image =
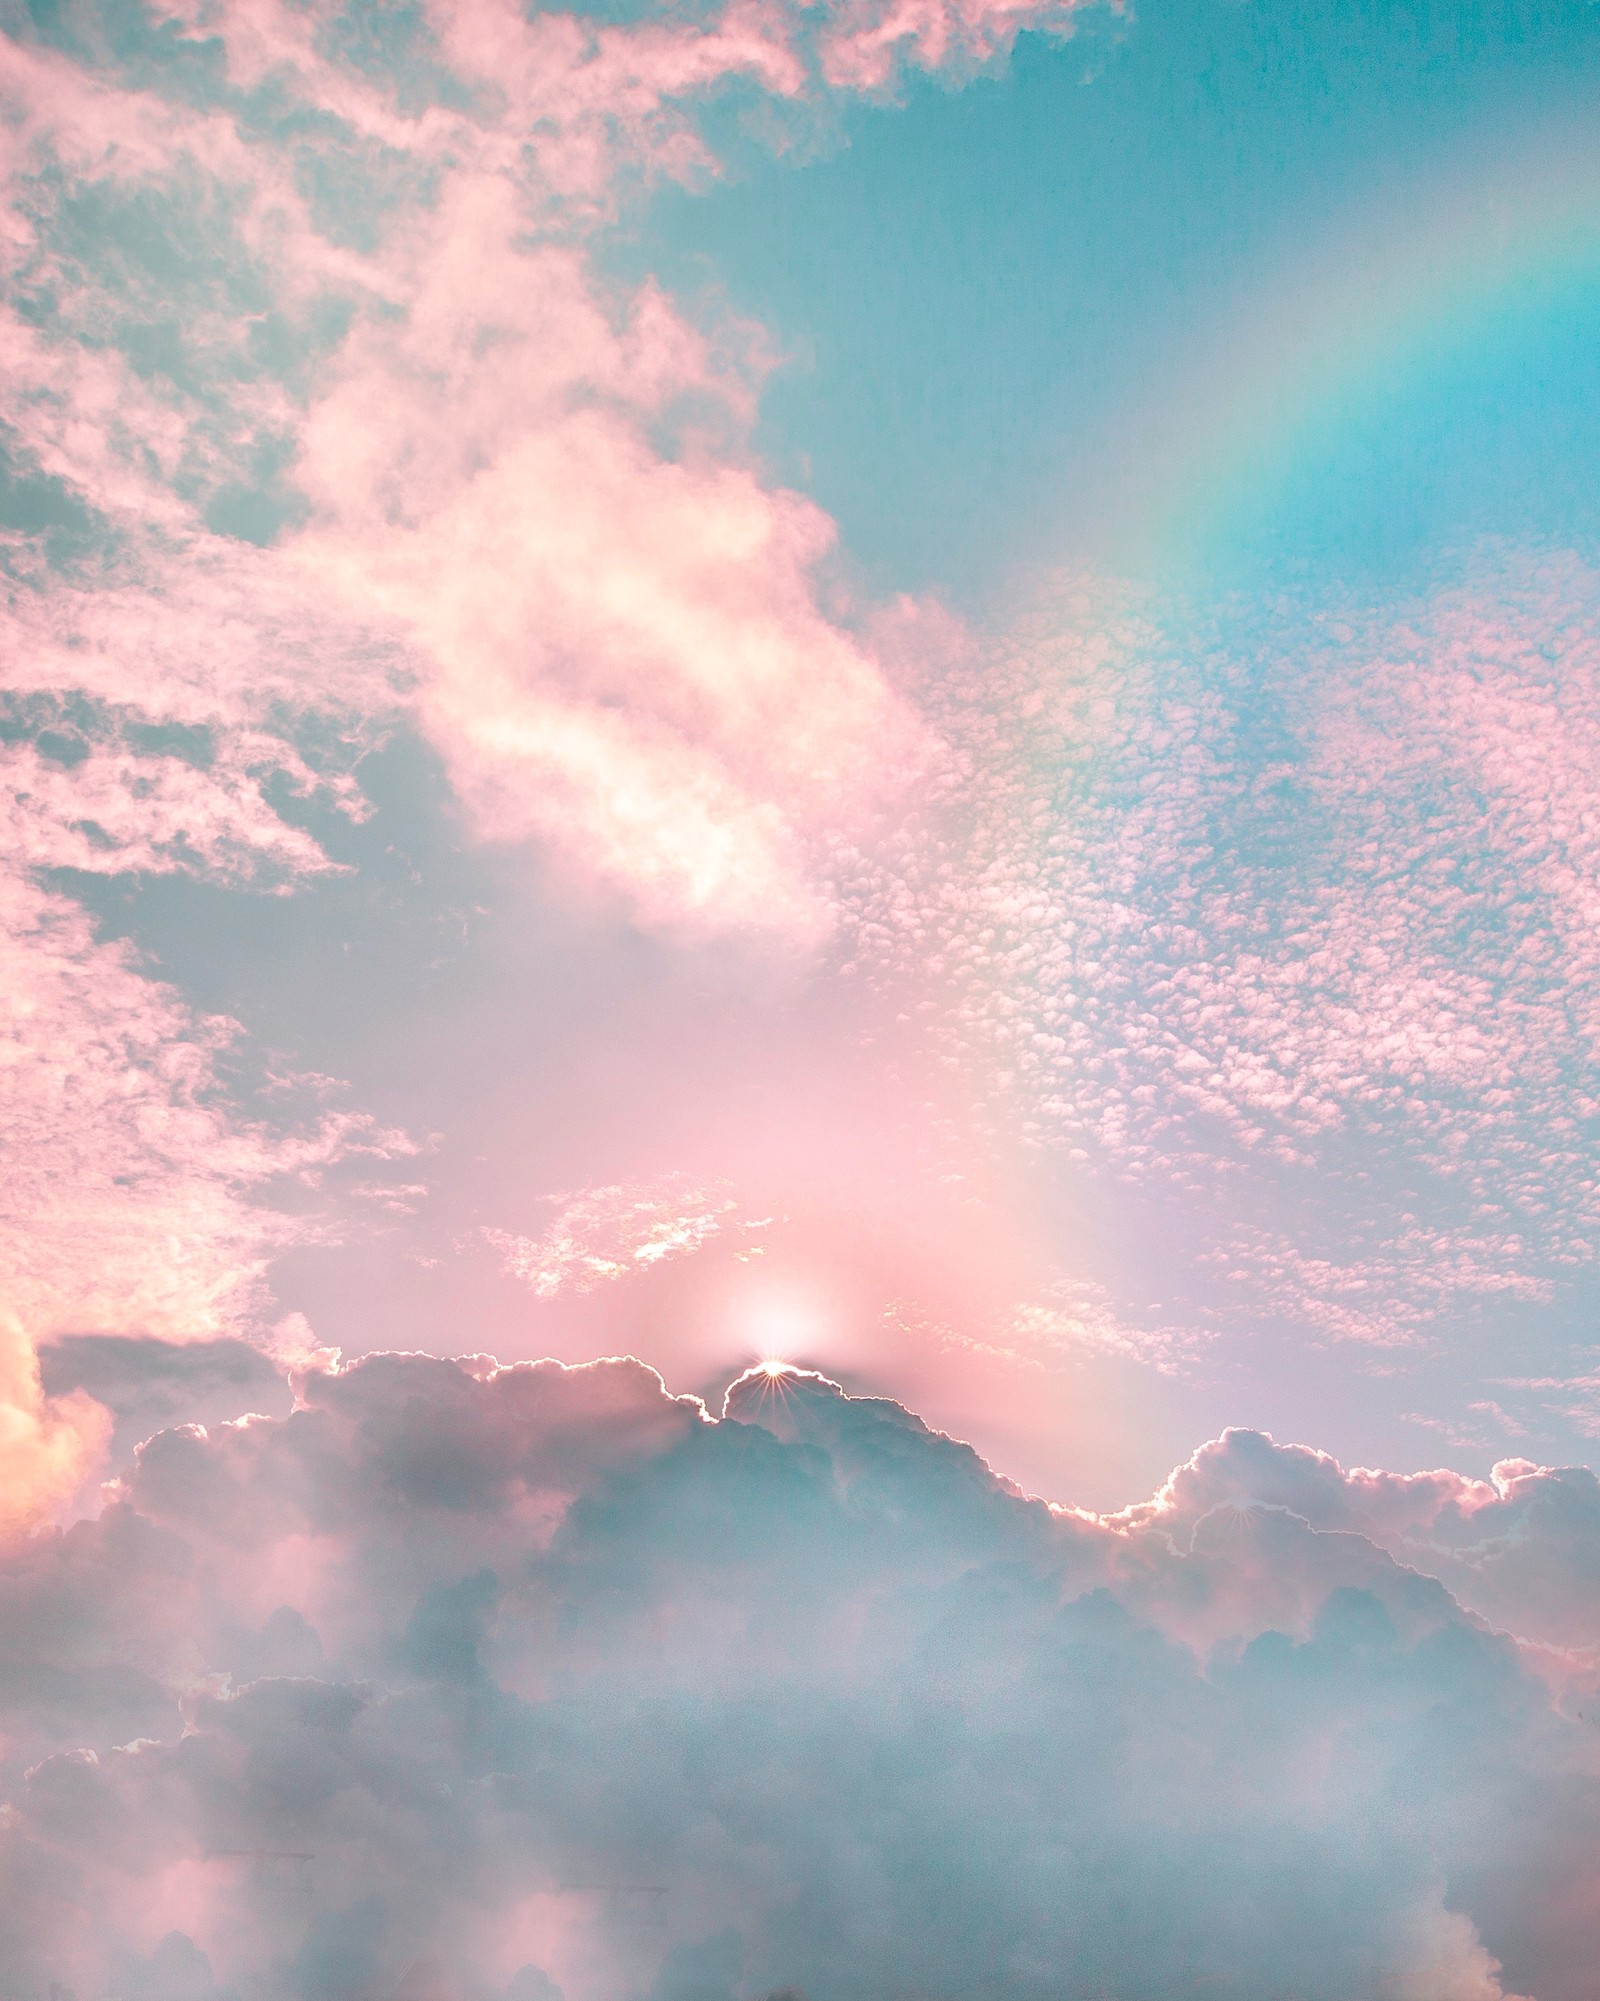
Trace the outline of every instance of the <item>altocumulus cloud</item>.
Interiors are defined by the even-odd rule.
[[[1303,2001],[1578,2001],[1592,1991],[1597,1778],[1585,1655],[1522,1646],[1427,1573],[1491,1576],[1495,1611],[1594,1576],[1600,1517],[1588,1478],[1514,1466],[1495,1484],[1346,1472],[1321,1456],[1237,1432],[1200,1452],[1147,1507],[1100,1519],[1033,1501],[893,1402],[850,1398],[819,1376],[742,1377],[718,1419],[631,1359],[573,1367],[389,1355],[302,1374],[291,1415],[163,1430],[142,1446],[98,1517],[15,1544],[3,1570],[6,1897],[0,1932],[5,1991],[186,1997],[721,2001],[794,1990],[809,1996],[1303,1997]]]
[[[1405,598],[1325,590],[1228,612],[1070,576],[1051,579],[1003,636],[974,646],[929,688],[928,712],[950,758],[918,812],[849,887],[864,974],[896,974],[937,1001],[924,1012],[934,1056],[959,1074],[981,1077],[995,1124],[1085,1164],[1101,1183],[1161,1191],[1166,1215],[1188,1214],[1198,1246],[1181,1311],[1197,1333],[1296,1327],[1320,1341],[1414,1348],[1488,1312],[1565,1303],[1596,1255],[1596,1185],[1587,1135],[1597,1099],[1593,899],[1600,684],[1600,591],[1592,565],[1576,556],[1487,543],[1443,562]],[[1513,1395],[1561,1393],[1576,1423],[1594,1422],[1580,1361],[1566,1383],[1513,1383]],[[1312,1194],[1316,1221],[1285,1229],[1285,1197]]]

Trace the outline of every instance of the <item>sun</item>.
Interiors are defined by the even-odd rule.
[[[763,1374],[771,1380],[776,1380],[792,1373],[792,1366],[785,1361],[777,1359],[764,1359],[759,1365]]]

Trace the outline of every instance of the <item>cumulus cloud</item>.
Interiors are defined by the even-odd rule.
[[[732,1386],[720,1420],[631,1360],[567,1367],[392,1355],[301,1375],[293,1414],[163,1432],[145,1444],[98,1517],[13,1547],[2,1572],[8,1880],[0,1959],[8,1985],[105,1993],[707,1997],[977,1992],[1010,1995],[1304,1994],[1320,2001],[1583,2001],[1593,1960],[1588,1864],[1600,1802],[1591,1724],[1553,1703],[1518,1651],[1419,1565],[1448,1507],[1507,1507],[1515,1497],[1446,1475],[1394,1481],[1233,1434],[1196,1455],[1149,1507],[1106,1520],[1031,1501],[895,1403],[847,1397],[820,1376],[755,1372]],[[1536,1582],[1552,1520],[1525,1514],[1504,1541],[1508,1569]]]
[[[41,1512],[70,1498],[91,1468],[110,1430],[106,1411],[79,1388],[54,1396],[45,1395],[38,1360],[29,1333],[13,1313],[0,1320],[0,1507],[0,1537],[34,1524]]]
[[[293,1402],[282,1368],[255,1344],[235,1337],[185,1342],[166,1341],[147,1336],[68,1334],[42,1344],[39,1355],[41,1387],[54,1398],[80,1390],[115,1421],[111,1449],[119,1465],[130,1459],[137,1444],[153,1433],[185,1422],[208,1423],[230,1421],[248,1410],[286,1416]]]
[[[1235,1510],[1262,1506],[1286,1510],[1318,1531],[1357,1533],[1405,1563],[1445,1581],[1460,1601],[1502,1628],[1566,1652],[1580,1672],[1592,1673],[1600,1661],[1600,1621],[1597,1617],[1594,1580],[1600,1567],[1600,1485],[1589,1468],[1545,1468],[1519,1458],[1500,1461],[1489,1480],[1469,1479],[1447,1470],[1403,1475],[1361,1468],[1346,1470],[1328,1455],[1302,1446],[1280,1446],[1262,1433],[1231,1429],[1177,1470],[1152,1504],[1129,1512],[1128,1520],[1165,1527],[1178,1538],[1195,1536],[1207,1521]]]

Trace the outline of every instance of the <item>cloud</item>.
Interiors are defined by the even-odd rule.
[[[1302,1446],[1280,1446],[1263,1433],[1231,1429],[1178,1469],[1150,1507],[1131,1511],[1128,1519],[1165,1527],[1177,1537],[1193,1536],[1211,1515],[1258,1505],[1285,1509],[1318,1530],[1357,1533],[1412,1567],[1442,1579],[1461,1602],[1505,1630],[1571,1653],[1578,1670],[1591,1675],[1600,1663],[1600,1618],[1595,1591],[1600,1572],[1600,1484],[1587,1468],[1547,1468],[1517,1458],[1500,1461],[1489,1480],[1475,1480],[1444,1470],[1408,1475],[1342,1467],[1333,1458]]]
[[[927,756],[925,736],[827,572],[833,527],[812,503],[765,480],[746,439],[767,360],[758,329],[694,326],[650,283],[626,293],[598,273],[594,245],[643,188],[716,173],[699,114],[717,91],[760,93],[797,106],[835,87],[884,87],[899,66],[998,53],[1024,21],[1066,26],[1061,9],[801,10],[762,4],[608,24],[486,0],[373,19],[369,9],[229,0],[155,15],[92,5],[69,22],[16,23],[1,41],[0,226],[0,645],[8,662],[0,739],[0,994],[9,1175],[0,1229],[9,1310],[25,1330],[4,1409],[41,1453],[41,1505],[86,1458],[88,1433],[38,1398],[26,1341],[64,1331],[206,1338],[265,1326],[265,1264],[297,1233],[267,1192],[358,1147],[393,1153],[409,1144],[351,1113],[288,1130],[229,1104],[217,1063],[237,1030],[192,1012],[125,947],[101,939],[70,895],[71,878],[181,872],[282,894],[333,866],[307,822],[367,811],[356,773],[363,752],[400,728],[418,732],[442,757],[462,820],[482,842],[542,845],[654,925],[814,942],[832,922],[822,854],[865,829]]]
[[[702,342],[649,290],[617,326],[569,250],[519,248],[527,218],[500,178],[461,176],[407,241],[403,323],[380,322],[347,340],[336,375],[307,417],[299,472],[316,517],[285,555],[308,569],[310,587],[404,633],[420,659],[416,707],[480,833],[504,841],[543,835],[628,889],[647,916],[809,931],[823,921],[807,845],[825,826],[852,823],[889,773],[916,756],[917,732],[867,650],[820,611],[811,574],[832,540],[831,524],[800,496],[767,491],[751,471],[695,446],[669,461],[647,442],[646,426],[685,396],[727,405],[744,391],[720,379]]]
[[[879,91],[894,81],[901,65],[909,63],[926,70],[978,68],[1009,49],[1024,27],[1070,34],[1080,0],[961,0],[953,6],[946,0],[846,0],[825,32],[822,43],[824,75],[832,85]]]
[[[271,1178],[308,1174],[350,1150],[404,1152],[404,1136],[381,1131],[363,1117],[331,1111],[309,1129],[279,1133],[237,1122],[219,1093],[214,1065],[235,1027],[227,1020],[195,1018],[172,992],[142,974],[127,947],[97,940],[82,907],[15,874],[0,877],[0,1051],[0,1096],[10,1155],[0,1221],[8,1307],[37,1335],[71,1331],[156,1333],[174,1338],[221,1331],[244,1309],[270,1246],[296,1233],[290,1220],[261,1206],[254,1191]]]
[[[41,1387],[54,1398],[79,1389],[116,1420],[110,1449],[121,1464],[131,1457],[135,1445],[154,1432],[189,1422],[205,1424],[231,1420],[247,1409],[285,1416],[293,1403],[282,1369],[256,1346],[236,1338],[181,1343],[121,1335],[78,1334],[61,1336],[40,1348]]]
[[[725,1190],[697,1188],[678,1175],[654,1183],[596,1187],[575,1195],[552,1197],[563,1205],[549,1227],[538,1239],[486,1228],[483,1235],[501,1253],[507,1270],[529,1285],[537,1298],[549,1299],[568,1288],[583,1292],[605,1282],[695,1251],[721,1231],[736,1202]]]
[[[1508,1505],[1457,1476],[1347,1475],[1318,1455],[1233,1433],[1196,1455],[1149,1508],[1106,1520],[1024,1499],[965,1448],[887,1400],[852,1399],[815,1374],[753,1372],[732,1387],[720,1422],[630,1360],[571,1367],[376,1355],[346,1369],[306,1371],[292,1415],[165,1432],[147,1443],[101,1515],[15,1548],[3,1572],[10,1899],[0,1946],[7,1981],[103,1995],[170,1971],[197,1992],[652,1996],[983,1991],[1010,1996],[1229,1992],[1398,2001],[1581,2001],[1593,1962],[1587,1886],[1597,1800],[1592,1726],[1553,1704],[1511,1642],[1373,1539],[1439,1524],[1451,1504]],[[1545,1532],[1528,1519],[1508,1561],[1536,1574]],[[1327,1526],[1287,1511],[1282,1495],[1307,1500]]]
[[[262,1273],[272,1252],[317,1228],[262,1199],[270,1183],[314,1182],[324,1166],[352,1152],[386,1155],[409,1150],[406,1139],[348,1111],[324,1110],[309,1123],[272,1127],[237,1120],[218,1088],[216,1061],[232,1037],[233,1023],[195,1017],[170,990],[144,976],[126,946],[99,941],[79,904],[42,889],[14,865],[0,871],[0,1118],[8,1164],[0,1199],[0,1426],[8,1435],[0,1534],[71,1495],[109,1429],[105,1412],[78,1388],[59,1398],[42,1398],[34,1343],[53,1334],[91,1333],[155,1335],[180,1342],[252,1325],[263,1303]]]
[[[813,933],[827,921],[815,873],[819,841],[858,825],[926,755],[919,730],[864,640],[826,607],[816,579],[833,527],[809,501],[765,484],[742,441],[764,363],[755,329],[691,327],[651,284],[623,297],[595,275],[588,246],[634,181],[715,171],[694,124],[697,102],[734,79],[789,100],[816,86],[810,35],[784,8],[740,7],[712,19],[603,26],[478,0],[362,43],[338,9],[305,11],[251,1],[184,22],[139,69],[29,42],[11,46],[9,336],[16,365],[3,412],[14,458],[77,524],[76,560],[118,558],[88,599],[49,573],[61,535],[13,538],[39,598],[12,609],[28,637],[69,611],[98,622],[101,695],[160,715],[178,669],[190,697],[239,728],[336,707],[379,718],[403,711],[439,746],[473,825],[489,840],[543,839],[626,890],[648,918]],[[884,82],[902,46],[927,67],[957,49],[998,51],[1032,13],[981,8],[841,15],[822,26],[827,49],[878,47],[871,82]],[[81,671],[56,648],[50,688],[78,690]],[[203,642],[220,621],[229,637],[218,658]],[[262,641],[284,672],[260,672]]]
[[[1418,1348],[1477,1317],[1556,1302],[1592,1267],[1599,1240],[1587,1126],[1596,1090],[1591,897],[1600,660],[1597,579],[1580,558],[1485,546],[1416,598],[1361,603],[1309,593],[1258,612],[1214,611],[1071,579],[1054,580],[1007,637],[967,649],[925,692],[950,758],[916,821],[850,879],[853,964],[925,1018],[934,1057],[977,1089],[992,1133],[1073,1162],[1137,1200],[1158,1190],[1190,1241],[1177,1311],[1198,1328],[1295,1325],[1313,1339]]]
[[[106,1411],[80,1390],[69,1390],[63,1395],[45,1396],[37,1358],[27,1330],[12,1313],[0,1319],[0,1524],[0,1538],[34,1525],[43,1511],[70,1499],[93,1465],[111,1430]]]

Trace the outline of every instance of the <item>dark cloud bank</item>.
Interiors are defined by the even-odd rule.
[[[755,2001],[756,1996],[1279,2001],[1592,2001],[1600,1944],[1592,1645],[1600,1638],[1600,1493],[1591,1474],[1505,1467],[1497,1483],[1345,1472],[1325,1457],[1237,1431],[1201,1451],[1151,1504],[1106,1521],[1048,1508],[891,1402],[847,1398],[820,1378],[742,1379],[719,1423],[632,1360],[564,1368],[388,1355],[301,1379],[293,1413],[163,1430],[146,1442],[99,1517],[15,1547],[0,1572],[4,1777],[0,1995],[127,2001],[623,2001]],[[85,1350],[52,1358],[62,1380],[94,1371],[133,1408],[253,1365]]]

